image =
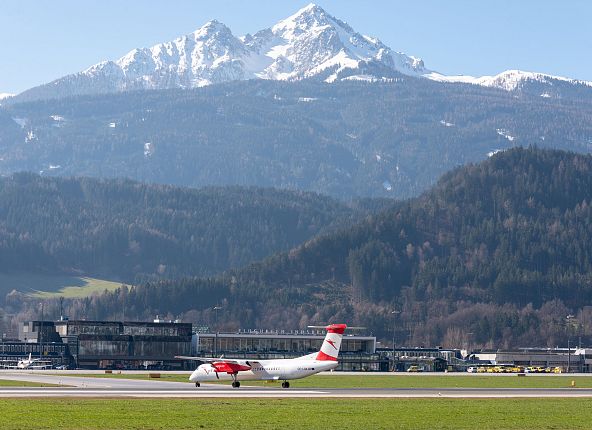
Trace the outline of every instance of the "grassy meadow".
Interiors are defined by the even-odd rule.
[[[51,298],[58,297],[73,298],[88,297],[95,293],[101,293],[106,290],[113,290],[121,286],[121,282],[116,282],[86,277],[54,275],[44,275],[36,274],[19,273],[15,274],[0,274],[0,294],[4,296],[13,290],[16,290],[37,298]]]
[[[147,429],[177,430],[202,428],[209,429],[354,429],[471,429],[589,429],[592,421],[592,399],[345,399],[124,399],[79,399],[27,399],[27,412],[23,413],[22,399],[0,399],[0,427],[4,430],[52,429],[83,429],[88,430],[119,429],[124,430]]]
[[[0,387],[56,387],[60,385],[52,384],[46,384],[48,383],[43,384],[39,383],[26,381],[6,380],[0,379]]]

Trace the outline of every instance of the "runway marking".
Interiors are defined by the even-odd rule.
[[[121,390],[99,389],[28,389],[0,389],[0,397],[83,397],[181,397],[285,397],[329,395],[331,393],[319,391],[294,391],[290,392],[273,390],[266,391],[254,390],[217,390],[209,391],[203,390],[199,391],[183,390]]]
[[[392,391],[388,392],[367,390],[360,392],[310,390],[208,390],[153,390],[131,389],[126,390],[118,389],[77,389],[65,388],[61,389],[49,388],[8,388],[0,390],[0,397],[68,397],[151,398],[249,398],[384,398],[505,398],[549,398],[570,397],[591,398],[592,390],[579,391],[576,389],[572,390],[550,391],[535,392],[526,390],[522,392],[514,390],[510,391],[496,392],[486,391],[480,392],[420,391],[416,392],[410,391]]]

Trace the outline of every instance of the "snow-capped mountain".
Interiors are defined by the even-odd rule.
[[[581,86],[592,87],[592,83],[547,75],[513,70],[494,76],[475,77],[469,76],[448,76],[426,69],[422,60],[393,50],[377,39],[358,33],[346,23],[332,16],[316,4],[310,4],[291,16],[266,29],[240,37],[234,36],[228,27],[217,21],[210,21],[194,32],[171,41],[148,48],[134,49],[116,61],[103,61],[81,72],[63,77],[52,82],[26,91],[13,100],[20,101],[54,98],[76,95],[107,93],[141,89],[192,88],[230,81],[253,79],[266,79],[290,81],[311,78],[328,82],[353,79],[374,81],[395,78],[402,74],[444,82],[467,83],[513,91],[527,87],[543,96],[561,96],[558,86]],[[553,87],[548,91],[541,86]]]
[[[293,15],[273,26],[272,28],[260,31],[253,36],[247,35],[242,38],[245,44],[263,60],[261,69],[255,72],[255,76],[267,79],[290,80],[322,76],[329,82],[336,80],[345,69],[358,70],[361,64],[376,63],[398,72],[409,75],[420,75],[426,72],[421,60],[392,50],[377,39],[357,33],[346,23],[330,15],[318,6],[311,4]]]
[[[420,76],[427,73],[422,60],[392,50],[377,39],[359,34],[344,22],[332,16],[316,4],[310,4],[272,27],[260,31],[253,35],[248,34],[239,38],[233,35],[230,29],[218,21],[211,21],[192,33],[149,48],[134,49],[116,61],[103,61],[81,72],[58,79],[48,84],[28,90],[19,95],[19,99],[26,100],[143,89],[190,88],[236,80],[256,79],[297,80],[316,77],[331,82],[347,75],[348,79],[356,78],[356,70],[365,75],[371,69],[375,79],[389,78],[400,73],[407,75]]]
[[[14,96],[14,94],[8,93],[0,93],[0,107],[2,104],[2,102],[4,99],[8,99]]]

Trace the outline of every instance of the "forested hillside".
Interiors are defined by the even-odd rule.
[[[193,189],[142,184],[128,180],[113,180],[44,178],[34,174],[23,173],[0,179],[0,272],[26,272],[84,274],[128,282],[150,279],[214,274],[233,267],[239,267],[297,245],[319,233],[363,215],[367,207],[373,209],[390,203],[386,201],[352,203],[348,205],[311,193],[240,187]]]
[[[71,314],[90,318],[105,317],[121,311],[122,303],[127,303],[126,314],[146,318],[153,314],[167,314],[203,324],[213,324],[212,305],[223,305],[225,327],[297,328],[306,324],[340,320],[369,327],[380,336],[391,338],[393,323],[398,344],[498,346],[563,345],[568,328],[585,337],[592,335],[592,156],[530,148],[513,150],[498,154],[481,164],[459,168],[443,176],[434,188],[420,197],[365,220],[355,227],[318,237],[292,250],[216,279],[193,279],[150,284],[72,303]],[[566,327],[565,316],[576,314],[578,326]]]
[[[586,153],[592,151],[592,104],[589,97],[540,96],[535,90],[515,93],[472,85],[438,83],[424,79],[400,77],[391,82],[345,82],[329,84],[307,81],[289,83],[258,81],[222,84],[193,90],[142,91],[113,95],[75,98],[9,105],[0,108],[0,175],[21,171],[32,171],[51,176],[125,177],[148,182],[194,186],[225,185],[257,186],[314,191],[348,200],[354,196],[399,198],[416,196],[435,183],[440,176],[454,167],[483,160],[492,152],[531,144]]]

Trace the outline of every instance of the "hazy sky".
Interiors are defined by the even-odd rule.
[[[592,81],[592,0],[498,0],[485,2],[477,0],[375,0],[319,0],[315,2],[331,14],[347,22],[360,33],[377,37],[394,50],[422,58],[428,68],[447,74],[487,75],[510,69],[536,71]],[[0,92],[17,93],[26,89],[81,70],[102,60],[118,58],[136,47],[147,47],[192,32],[209,20],[216,19],[228,25],[237,36],[263,29],[292,14],[306,5],[309,1],[281,0],[54,0],[0,0]]]

